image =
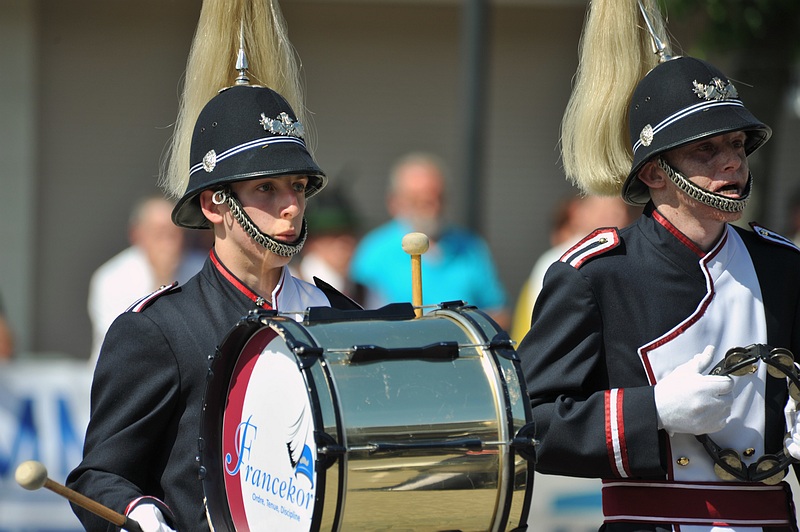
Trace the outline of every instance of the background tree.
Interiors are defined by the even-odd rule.
[[[692,41],[684,52],[695,57],[706,58],[719,65],[734,80],[748,107],[758,118],[772,127],[774,134],[778,134],[784,103],[795,82],[795,68],[800,52],[800,0],[662,0],[669,28],[676,35],[683,29],[691,29],[689,36]],[[766,209],[763,201],[776,178],[773,174],[773,162],[776,143],[770,142],[760,149],[753,161],[757,197],[762,200],[754,206],[750,219],[765,219]],[[680,42],[676,42],[676,55],[680,50]]]

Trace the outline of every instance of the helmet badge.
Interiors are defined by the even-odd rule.
[[[706,85],[693,80],[694,90],[698,97],[707,101],[716,100],[718,101],[738,98],[738,91],[732,83],[728,82],[723,82],[719,77],[715,77]]]
[[[206,154],[203,158],[202,163],[203,169],[207,172],[212,172],[216,166],[217,160],[217,154],[213,149],[206,153]]]
[[[263,112],[259,122],[265,130],[276,135],[289,136],[303,139],[305,133],[303,124],[299,121],[295,121],[285,112],[281,112],[276,119],[269,118]]]

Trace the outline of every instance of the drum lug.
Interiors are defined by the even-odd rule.
[[[287,337],[287,345],[292,350],[296,357],[300,368],[305,369],[309,368],[322,358],[324,351],[322,347],[314,347],[299,343],[292,342]]]
[[[366,450],[371,454],[392,452],[413,451],[450,450],[462,450],[480,452],[484,447],[484,442],[478,438],[461,438],[457,439],[427,440],[410,441],[402,443],[388,442],[378,442],[366,444],[365,449],[353,448],[350,450]]]
[[[540,443],[534,438],[535,430],[535,422],[530,422],[521,428],[511,442],[511,447],[515,449],[519,454],[521,456],[530,462],[536,463],[536,446]]]
[[[499,331],[491,340],[489,346],[492,350],[496,350],[497,353],[507,359],[515,361],[519,359],[514,348],[514,343],[506,331]]]
[[[455,300],[451,301],[442,302],[439,306],[443,309],[448,310],[459,310],[465,308],[474,308],[466,303],[465,301],[461,300]]]
[[[249,310],[246,316],[243,321],[248,321],[256,323],[264,323],[266,319],[273,318],[278,316],[278,311],[273,309],[267,309],[260,308]]]
[[[323,469],[328,469],[335,463],[337,459],[346,453],[346,448],[338,444],[334,438],[329,434],[323,431],[315,431],[315,439],[320,464]]]

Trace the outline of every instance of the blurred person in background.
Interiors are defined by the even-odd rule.
[[[550,242],[552,247],[543,253],[536,261],[520,292],[515,309],[511,336],[518,344],[530,328],[533,307],[541,287],[545,272],[553,262],[557,261],[570,248],[595,229],[607,227],[623,228],[632,222],[641,212],[641,208],[626,204],[621,198],[616,197],[589,195],[590,196],[575,195],[564,199],[558,205],[554,213]]]
[[[185,229],[172,224],[171,215],[175,203],[162,196],[149,196],[138,201],[134,206],[129,217],[128,236],[130,246],[107,261],[94,272],[90,281],[88,300],[88,310],[93,329],[90,363],[93,368],[106,333],[113,320],[141,297],[152,292],[162,286],[169,285],[176,281],[182,284],[201,269],[207,253],[187,248],[185,240]]]
[[[486,312],[505,330],[511,325],[505,289],[500,280],[487,243],[479,236],[465,229],[447,223],[444,218],[444,201],[446,190],[445,165],[439,158],[427,153],[410,153],[397,161],[390,174],[387,198],[387,208],[392,220],[365,234],[357,248],[350,269],[352,280],[367,287],[366,306],[374,308],[390,303],[412,301],[412,290],[410,257],[402,248],[402,239],[408,232],[421,232],[428,236],[430,243],[429,249],[422,258],[423,305],[432,305],[455,300],[462,300]]]
[[[0,296],[0,361],[10,360],[14,354],[14,338],[11,327],[7,319],[2,299]]]
[[[310,205],[306,213],[309,235],[301,252],[290,265],[294,275],[313,284],[315,277],[323,280],[358,303],[362,303],[364,299],[364,287],[350,280],[349,271],[352,258],[359,240],[359,220],[356,212],[341,187],[333,187],[329,186],[315,197],[314,204]]]
[[[800,187],[797,187],[790,196],[787,213],[786,234],[792,239],[795,244],[800,245]]]

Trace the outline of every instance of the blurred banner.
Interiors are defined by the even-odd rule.
[[[603,520],[601,500],[601,483],[599,479],[587,479],[537,474],[535,476],[531,511],[528,521],[528,532],[596,532],[602,524]]]
[[[0,532],[79,532],[83,529],[74,515],[67,500],[45,489],[30,491],[21,488],[16,482],[14,476],[17,465],[27,460],[38,460],[47,467],[49,479],[64,484],[67,474],[80,462],[83,439],[89,415],[89,396],[91,373],[86,362],[70,360],[48,360],[34,361],[20,361],[0,365]]]

